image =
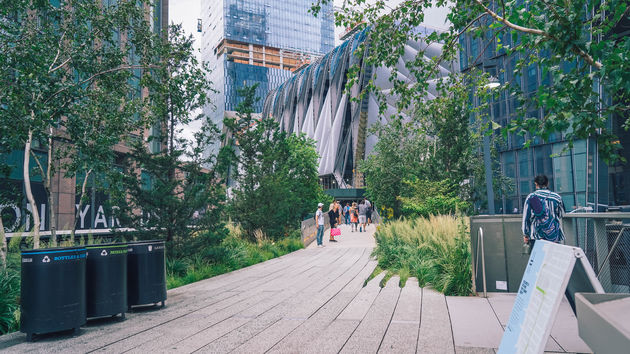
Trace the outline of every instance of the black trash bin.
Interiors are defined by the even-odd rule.
[[[140,241],[140,242],[129,243],[127,256],[128,262],[128,306],[155,304],[160,303],[163,308],[166,298],[166,280],[165,257],[165,246],[164,241]]]
[[[39,249],[21,252],[21,331],[27,334],[27,340],[32,340],[33,334],[39,334],[74,329],[75,333],[78,332],[79,327],[86,323],[86,247],[69,247],[67,248]]]
[[[87,252],[87,272],[86,277],[87,307],[87,318],[120,315],[123,319],[127,310],[127,244],[103,244],[86,246]]]

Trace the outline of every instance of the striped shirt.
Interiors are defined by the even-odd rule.
[[[562,229],[562,224],[561,220],[565,212],[564,204],[559,194],[552,192],[547,189],[539,189],[529,194],[525,201],[523,209],[522,229],[523,235],[527,235],[531,239],[540,239],[541,237],[535,232],[538,224],[538,220],[535,216],[529,202],[531,197],[534,195],[538,196],[545,205],[545,207],[550,211],[550,217],[558,219],[560,227],[560,238],[558,241],[564,240],[564,233]]]

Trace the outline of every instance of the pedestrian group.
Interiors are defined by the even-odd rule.
[[[338,242],[335,236],[341,236],[341,229],[337,226],[344,224],[351,226],[351,232],[366,232],[368,227],[372,222],[372,204],[364,197],[358,204],[355,202],[350,203],[346,202],[345,206],[341,208],[341,204],[338,200],[330,204],[328,210],[328,215],[330,223],[330,229],[329,242]],[[323,209],[323,203],[318,203],[318,208],[315,214],[315,220],[317,227],[317,231],[316,238],[318,247],[324,247],[323,242],[323,238],[325,227],[325,221]]]

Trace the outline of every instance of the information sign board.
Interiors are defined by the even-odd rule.
[[[581,284],[572,284],[571,288],[578,289],[586,287],[599,292],[603,291],[581,249],[574,247],[538,240],[535,244],[531,254],[507,325],[499,349],[499,353],[542,353],[548,339],[561,302],[569,283],[570,279],[579,279]],[[580,273],[577,277],[571,277],[574,270]],[[581,265],[575,268],[576,260]]]

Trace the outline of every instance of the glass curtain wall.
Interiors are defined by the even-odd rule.
[[[609,167],[598,157],[595,139],[575,141],[571,148],[565,140],[562,133],[555,133],[545,141],[533,136],[531,145],[525,149],[524,142],[530,137],[517,134],[509,134],[507,140],[496,145],[502,173],[513,181],[513,189],[504,195],[495,194],[500,199],[495,202],[495,213],[520,213],[526,196],[534,190],[533,178],[539,174],[548,175],[550,182],[550,188],[561,195],[568,211],[588,207],[604,212],[608,206],[630,205],[630,169],[627,164],[619,164]],[[465,73],[476,67],[484,70],[497,78],[501,84],[509,83],[520,87],[526,95],[534,95],[538,89],[550,84],[550,74],[543,75],[542,71],[536,64],[527,66],[517,73],[513,73],[518,54],[507,56],[504,49],[496,50],[496,41],[489,33],[482,39],[468,35],[460,37],[460,70]],[[492,118],[503,127],[521,114],[519,100],[503,92],[491,99]],[[611,117],[610,126],[620,139],[620,143],[626,147],[620,154],[630,161],[630,132],[625,131],[620,127],[625,117]],[[540,119],[545,116],[544,108],[527,109],[527,116]],[[511,44],[511,36],[497,35],[504,44]],[[564,63],[563,70],[570,70],[574,63]],[[478,99],[471,97],[471,102],[478,104]],[[539,55],[551,55],[544,52]],[[487,46],[489,40],[493,41]]]

